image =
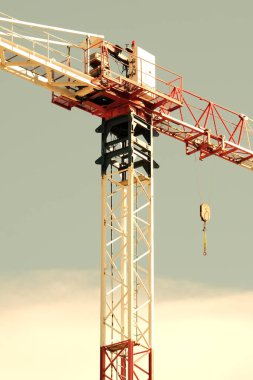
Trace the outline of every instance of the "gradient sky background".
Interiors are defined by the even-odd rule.
[[[6,380],[27,379],[69,379],[98,378],[98,351],[99,305],[98,280],[100,241],[100,168],[93,163],[100,154],[100,137],[94,132],[101,120],[78,110],[68,112],[50,103],[50,93],[0,71],[1,97],[0,151],[0,354],[0,377]],[[252,174],[246,170],[212,157],[200,163],[197,157],[186,157],[183,144],[161,135],[155,142],[155,158],[161,168],[155,172],[155,238],[157,378],[189,379],[248,380],[253,378],[252,349],[249,345],[253,338],[252,213],[251,192]],[[72,3],[55,0],[39,2],[9,0],[2,2],[1,11],[23,20],[104,34],[106,39],[120,45],[136,40],[138,45],[155,54],[157,63],[183,75],[185,88],[239,112],[252,116],[252,16],[253,6],[251,1],[240,1],[237,5],[227,1],[129,1],[112,0],[91,2],[76,0]],[[211,206],[212,218],[208,228],[208,257],[202,257],[202,226],[199,216],[199,204],[206,200]]]

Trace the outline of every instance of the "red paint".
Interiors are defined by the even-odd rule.
[[[153,380],[152,375],[153,370],[152,351],[150,348],[140,346],[133,341],[128,340],[102,347],[100,351],[100,380],[116,380],[114,379],[123,380]]]
[[[228,109],[202,97],[184,89],[182,85],[182,77],[157,65],[157,69],[161,69],[170,76],[174,75],[174,79],[166,81],[156,78],[156,82],[164,85],[164,92],[148,90],[140,84],[122,76],[120,80],[111,72],[108,65],[109,59],[107,46],[112,45],[104,42],[101,46],[101,75],[93,80],[94,84],[100,86],[101,90],[82,100],[70,100],[62,96],[53,95],[52,102],[64,108],[69,110],[74,106],[104,119],[108,119],[127,114],[132,111],[147,121],[153,120],[152,124],[158,131],[185,143],[187,155],[199,152],[201,160],[213,155],[237,164],[253,158],[253,154],[239,144],[247,140],[247,130],[245,126],[246,120],[245,116]],[[99,104],[98,98],[107,100],[109,104]],[[183,133],[175,132],[174,126],[179,126]],[[210,141],[207,140],[207,130],[210,130]],[[222,135],[227,142],[225,147],[222,143]],[[197,140],[198,136],[201,141],[200,145]],[[239,147],[234,148],[233,143]],[[233,152],[236,156],[230,156]],[[201,129],[198,132],[195,128]]]

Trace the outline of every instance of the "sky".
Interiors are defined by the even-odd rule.
[[[99,296],[100,210],[100,168],[93,163],[100,156],[100,140],[95,131],[101,120],[77,109],[69,112],[51,104],[50,93],[0,71],[1,97],[0,151],[0,359],[0,377],[8,380],[40,378],[80,379],[84,377],[98,378]],[[189,379],[247,380],[253,377],[250,349],[253,327],[253,300],[251,204],[251,172],[213,157],[201,163],[196,156],[186,157],[183,144],[162,135],[155,142],[155,159],[161,166],[155,173],[155,284],[156,378],[163,377],[165,373],[176,380]],[[136,40],[139,45],[155,55],[157,63],[183,75],[185,88],[239,112],[252,116],[251,17],[253,6],[249,0],[234,4],[228,1],[155,1],[131,0],[127,2],[111,0],[91,2],[76,0],[73,7],[67,2],[46,0],[40,4],[26,0],[21,1],[2,1],[1,11],[23,20],[103,34],[107,40],[120,45]],[[204,200],[210,204],[212,213],[207,232],[208,256],[202,256],[202,224],[199,217],[199,206]]]

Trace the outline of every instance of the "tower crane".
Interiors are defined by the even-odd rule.
[[[95,162],[101,166],[101,263],[100,380],[153,380],[153,306],[154,302],[153,259],[153,170],[159,166],[153,159],[153,139],[161,133],[183,142],[187,156],[198,152],[200,160],[214,156],[243,167],[253,170],[252,129],[252,120],[245,115],[230,110],[185,89],[181,76],[157,64],[153,55],[139,47],[134,40],[124,48],[104,40],[105,36],[22,21],[0,13],[0,69],[50,91],[52,95],[52,103],[67,110],[77,108],[101,118],[102,122],[96,130],[101,136],[101,155]]]

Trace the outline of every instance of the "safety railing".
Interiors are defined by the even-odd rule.
[[[182,102],[183,81],[182,76],[155,63],[146,59],[137,56],[132,53],[128,47],[129,50],[104,42],[100,48],[105,50],[100,53],[105,56],[102,59],[102,70],[101,74],[109,78],[120,81],[124,77],[124,83],[127,83],[128,89],[132,86],[132,90],[135,91],[134,82],[139,86],[146,88],[154,97],[159,97],[159,93],[168,96],[174,97],[175,91],[177,94],[177,101]],[[110,48],[119,52],[118,58],[110,53]],[[135,62],[135,66],[134,68],[133,62]]]
[[[68,63],[68,65],[80,71],[84,72],[84,59],[83,52],[88,40],[103,39],[103,35],[97,35],[84,32],[67,29],[46,25],[31,23],[15,19],[5,14],[0,12],[0,38],[6,39],[11,42],[20,45],[46,57],[61,63]],[[71,42],[69,39],[70,35],[71,37]]]

